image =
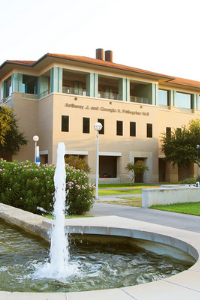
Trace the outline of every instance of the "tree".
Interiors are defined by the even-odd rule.
[[[191,162],[199,164],[200,160],[199,158],[200,154],[200,148],[197,150],[197,145],[200,145],[200,118],[195,120],[191,120],[187,126],[182,126],[179,130],[179,128],[173,130],[170,134],[162,133],[162,139],[161,137],[162,145],[162,150],[165,155],[165,160],[173,163],[173,166],[177,164],[183,167],[187,167]]]
[[[4,105],[0,106],[0,151],[7,152],[11,154],[16,154],[19,150],[19,146],[22,145],[26,145],[27,141],[24,136],[24,133],[20,132],[18,128],[17,121],[17,119],[15,118],[13,110],[10,108]]]
[[[130,185],[137,174],[143,174],[144,172],[149,170],[148,166],[146,166],[145,162],[141,160],[138,160],[134,165],[134,162],[128,163],[125,169],[128,170],[128,171],[133,173],[132,175],[132,179]]]

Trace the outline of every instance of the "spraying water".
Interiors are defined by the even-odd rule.
[[[50,258],[50,272],[53,277],[62,277],[66,271],[68,263],[69,256],[68,249],[68,242],[67,235],[65,235],[65,207],[66,189],[65,191],[66,183],[65,161],[64,159],[65,151],[65,147],[64,143],[59,143],[57,151],[57,164],[54,176],[55,194],[54,213],[54,222],[53,226],[51,239]]]
[[[49,278],[53,278],[57,279],[67,277],[76,272],[76,266],[69,263],[68,238],[67,234],[65,232],[65,210],[66,188],[66,176],[64,154],[65,156],[65,144],[59,142],[57,152],[57,161],[56,168],[54,176],[55,196],[54,209],[53,216],[54,214],[54,220],[52,226],[51,242],[50,253],[50,263],[46,263],[43,267],[38,269],[34,274],[34,277],[38,278],[42,278],[44,277]]]

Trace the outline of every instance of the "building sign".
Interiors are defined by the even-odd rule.
[[[149,112],[144,112],[134,111],[123,109],[106,108],[101,106],[90,106],[86,105],[86,106],[72,104],[70,103],[66,103],[65,106],[71,108],[75,108],[83,110],[83,109],[96,111],[100,111],[112,113],[122,113],[134,115],[138,115],[149,116]]]

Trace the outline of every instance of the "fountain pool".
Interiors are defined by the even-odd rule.
[[[174,259],[168,256],[158,255],[152,252],[147,251],[135,245],[130,245],[127,238],[113,237],[106,237],[76,235],[71,236],[69,240],[69,246],[70,258],[68,262],[69,266],[74,268],[74,273],[64,277],[62,276],[55,279],[36,276],[37,270],[40,272],[44,263],[49,261],[49,243],[24,231],[9,225],[0,219],[0,269],[1,275],[0,290],[9,290],[13,292],[70,292],[116,288],[150,282],[165,278],[174,275],[187,269],[192,265],[191,261],[185,261]]]

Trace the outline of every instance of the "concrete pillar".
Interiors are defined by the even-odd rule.
[[[1,85],[1,100],[4,99],[4,82],[2,82]]]
[[[130,102],[130,79],[126,79],[126,101],[129,102]]]
[[[40,99],[42,97],[46,95],[43,93],[47,91],[47,95],[48,93],[48,77],[44,76],[39,76],[38,81],[38,95]]]
[[[178,168],[176,164],[174,167],[173,167],[172,163],[166,162],[166,182],[178,182]]]
[[[176,92],[177,91],[173,90],[173,106],[176,107]]]
[[[63,69],[59,67],[53,67],[50,71],[50,93],[55,92],[62,93],[63,76]]]
[[[91,73],[86,76],[86,85],[87,95],[91,97],[98,97],[98,74],[94,73]]]
[[[19,73],[14,73],[13,72],[11,81],[12,83],[12,92],[18,92],[22,93],[22,85],[23,75]]]
[[[173,90],[170,90],[169,93],[169,106],[173,106]]]
[[[151,86],[151,89],[150,93],[151,91],[150,100],[151,98],[151,103],[152,105],[156,105],[156,101],[155,90],[155,84],[152,83],[150,86]]]
[[[196,94],[192,94],[191,97],[191,109],[196,109]]]
[[[159,105],[159,101],[158,92],[158,85],[156,82],[155,87],[155,105]]]
[[[118,86],[118,94],[119,94],[122,101],[127,101],[127,83],[125,78],[121,78],[119,81]]]
[[[200,110],[198,109],[200,109],[199,100],[199,96],[200,95],[196,94],[196,109]]]

